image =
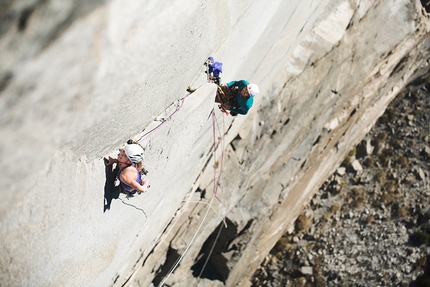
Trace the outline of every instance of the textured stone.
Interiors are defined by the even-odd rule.
[[[204,246],[211,245],[208,239],[225,222],[227,232],[223,238],[234,243],[230,261],[219,268],[228,270],[224,285],[237,286],[244,284],[280,237],[293,223],[320,184],[335,171],[347,153],[360,141],[426,56],[422,42],[427,32],[427,20],[416,3],[404,0],[393,3],[366,1],[229,1],[228,5],[217,1],[75,1],[68,4],[55,1],[14,2],[9,0],[3,11],[15,13],[5,26],[2,22],[0,97],[1,124],[0,132],[1,180],[4,190],[0,203],[1,283],[10,286],[148,286],[179,255],[185,255],[175,272],[168,278],[168,286],[195,286],[199,281],[191,270]],[[116,152],[128,138],[141,136],[159,124],[153,118],[162,118],[179,108],[188,84],[201,88],[187,98],[181,109],[151,136],[142,141],[146,148],[145,164],[150,171],[151,191],[133,199],[113,198],[109,210],[101,211],[105,174],[102,157]],[[261,92],[248,116],[225,117],[217,111],[211,116],[215,87],[206,83],[201,64],[211,54],[224,63],[223,80],[246,79],[259,84]],[[220,286],[221,281],[202,278],[207,286]],[[358,228],[360,215],[344,223]],[[217,245],[218,258],[231,251]],[[331,249],[321,251],[330,255],[337,243],[330,242]],[[219,185],[213,184],[222,170]],[[91,5],[87,10],[79,5]]]
[[[313,268],[309,266],[304,266],[300,268],[300,272],[305,275],[312,275],[313,273]]]

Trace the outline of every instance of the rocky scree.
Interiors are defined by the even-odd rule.
[[[411,82],[393,101],[368,135],[349,154],[338,169],[321,187],[296,221],[294,232],[283,236],[255,273],[252,280],[252,286],[430,286],[430,211],[429,206],[430,122],[430,77],[425,73]]]

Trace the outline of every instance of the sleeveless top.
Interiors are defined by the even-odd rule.
[[[132,165],[128,165],[120,170],[117,175],[117,178],[120,182],[121,187],[124,191],[132,193],[134,193],[138,190],[136,190],[132,187],[128,185],[122,181],[120,176],[124,169],[131,166]],[[136,182],[140,184],[141,178],[141,174],[140,172],[136,170],[138,174],[136,181]]]

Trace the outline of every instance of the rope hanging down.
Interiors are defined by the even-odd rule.
[[[216,130],[215,126],[216,118],[213,110],[212,112],[213,128],[213,138],[214,140],[212,156],[214,161],[214,185],[212,195],[210,200],[209,205],[202,220],[192,238],[190,242],[180,257],[176,260],[174,265],[170,269],[167,275],[163,279],[158,286],[162,287],[176,269],[188,251],[191,247],[200,231],[207,217],[209,212],[212,208],[213,201],[216,198],[222,203],[216,195],[217,189],[218,189],[219,181],[222,171],[222,161],[220,167],[220,173],[218,177],[216,174],[216,150],[217,146],[216,139]],[[223,146],[222,149],[221,159],[223,159],[224,151]],[[221,138],[223,143],[224,133]],[[209,256],[211,255],[213,248],[212,248],[211,252]],[[215,240],[214,244],[217,242]],[[225,207],[226,205],[223,203]]]
[[[214,141],[213,148],[214,170],[214,183],[213,192],[209,204],[209,206],[199,226],[187,247],[181,256],[177,259],[175,263],[171,268],[168,273],[163,279],[159,285],[162,286],[168,279],[177,267],[184,257],[187,252],[194,242],[202,227],[207,217],[209,212],[212,208],[213,200],[216,198],[219,202],[223,204],[230,213],[235,213],[227,207],[227,205],[220,200],[217,195],[217,192],[222,171],[222,164],[224,160],[224,137],[225,133],[224,120],[223,121],[223,132],[222,134],[215,115],[214,110],[212,110],[213,132],[213,137]],[[191,91],[189,93],[179,100],[175,111],[166,118],[163,119],[161,123],[146,133],[141,136],[136,142],[140,144],[144,140],[157,130],[167,122],[171,120],[174,115],[179,112],[183,105],[185,101],[185,99],[191,95]],[[220,171],[218,177],[216,174],[216,150],[217,146],[216,139],[216,127],[218,128],[218,132],[222,135],[220,140],[222,153],[221,158]],[[209,70],[207,70],[208,82],[213,83],[215,79],[209,75]],[[211,255],[217,240],[218,240],[218,236],[212,247],[207,260],[208,260]],[[206,260],[204,268],[203,266],[202,273],[207,263]],[[220,77],[214,78],[219,81]],[[219,235],[221,229],[218,234]],[[200,273],[199,279],[201,275]]]

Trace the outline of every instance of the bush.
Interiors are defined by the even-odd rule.
[[[389,192],[394,193],[397,189],[397,184],[395,180],[388,180],[384,185],[384,189]]]
[[[418,276],[415,282],[415,286],[420,287],[429,287],[430,285],[430,276],[426,274],[425,274]]]
[[[428,244],[430,239],[430,235],[424,230],[425,231],[420,231],[416,232],[413,236],[413,240],[416,244],[421,245],[426,245]]]
[[[399,164],[401,168],[407,168],[409,165],[408,158],[405,156],[400,156],[398,160],[398,164]]]
[[[384,149],[382,153],[379,155],[378,159],[381,164],[381,165],[385,166],[389,166],[388,165],[391,159],[394,154],[393,150],[391,149]]]
[[[338,193],[342,193],[348,186],[348,184],[344,181],[342,180],[340,184],[339,183],[339,188]]]
[[[427,257],[425,256],[421,256],[423,257],[418,258],[416,262],[416,266],[419,268],[425,268],[427,261]]]
[[[326,221],[327,221],[331,218],[332,214],[330,211],[328,211],[323,215],[322,219]]]
[[[374,166],[374,161],[372,157],[370,155],[368,158],[367,156],[363,163],[363,165],[369,168]]]
[[[356,156],[356,148],[354,148],[351,150],[350,151],[348,154],[349,157],[353,157]]]
[[[382,132],[380,133],[379,133],[375,139],[376,143],[379,144],[385,142],[385,139],[386,141],[388,135],[387,134],[386,132]]]
[[[308,217],[304,214],[303,214],[299,216],[296,221],[296,230],[299,232],[307,230],[310,226],[311,222],[310,217]]]
[[[332,205],[330,209],[331,212],[334,213],[340,210],[340,205],[337,203],[336,203]]]
[[[351,165],[353,161],[354,157],[347,156],[343,161],[341,165],[345,167],[347,167]]]
[[[277,242],[274,248],[273,248],[276,253],[279,252],[285,251],[290,249],[292,246],[289,239],[283,237]]]
[[[406,208],[400,207],[402,208],[398,208],[397,211],[397,216],[400,217],[406,217],[408,214],[408,210]]]
[[[394,148],[398,149],[403,148],[403,142],[399,139],[395,139],[392,144],[393,144]]]
[[[354,197],[358,197],[362,195],[363,194],[363,190],[361,188],[357,187],[353,187],[352,189],[351,187],[351,192]]]
[[[380,183],[382,183],[386,181],[386,173],[383,171],[378,172],[375,176],[375,180]]]
[[[356,198],[355,202],[355,206],[358,207],[358,208],[363,206],[365,202],[365,198],[364,196],[360,196]]]
[[[388,204],[394,203],[392,202],[396,199],[395,198],[392,194],[388,193],[387,193],[386,192],[381,195],[381,201],[385,204],[390,205]]]

